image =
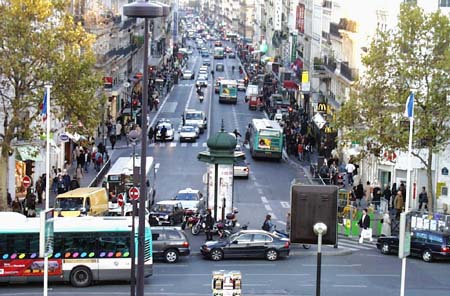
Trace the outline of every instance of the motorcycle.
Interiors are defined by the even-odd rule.
[[[195,210],[185,210],[185,218],[181,226],[182,229],[184,230],[186,227],[187,226],[190,228],[197,223],[200,218],[199,217],[199,213],[194,211]]]
[[[191,231],[192,235],[198,235],[201,231],[205,231],[206,227],[205,218],[206,220],[206,215],[204,215],[200,214],[199,217],[198,221],[191,227]],[[217,233],[217,224],[216,222],[211,230],[212,233]]]
[[[248,223],[246,224],[241,225],[238,223],[235,224],[235,226],[227,226],[223,223],[218,223],[217,226],[217,233],[220,239],[228,237],[233,234],[241,230],[247,230],[248,228]]]

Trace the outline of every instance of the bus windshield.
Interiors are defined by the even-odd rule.
[[[56,208],[61,209],[63,209],[67,211],[76,211],[80,210],[83,206],[83,198],[79,197],[74,197],[70,198],[57,198],[56,201]]]

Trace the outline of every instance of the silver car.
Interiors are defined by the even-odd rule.
[[[184,142],[189,141],[195,142],[196,140],[199,136],[199,131],[198,127],[191,126],[188,125],[182,126],[179,131],[179,138],[180,142]]]

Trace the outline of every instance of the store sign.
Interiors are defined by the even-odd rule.
[[[304,26],[305,12],[305,8],[304,4],[300,4],[297,6],[296,13],[296,26],[297,30],[301,33],[304,33]]]
[[[218,169],[218,198],[217,203],[218,201],[217,212],[218,210],[217,216],[219,220],[225,219],[225,217],[222,217],[222,213],[226,214],[232,212],[233,206],[232,196],[233,180],[233,165],[219,164]]]
[[[318,103],[317,107],[317,111],[320,112],[326,112],[327,110],[327,104],[325,103]]]
[[[291,54],[291,61],[292,63],[295,62],[296,58],[296,54],[297,50],[296,52],[297,44],[297,36],[298,38],[297,34],[293,34],[295,35],[292,35]]]
[[[113,78],[111,77],[103,77],[104,89],[105,90],[111,90],[113,85]]]
[[[302,71],[301,82],[302,93],[303,92],[309,92],[310,90],[309,73],[308,71]]]

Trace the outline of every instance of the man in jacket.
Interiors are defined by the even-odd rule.
[[[426,187],[422,187],[422,191],[419,195],[419,212],[422,208],[423,203],[424,205],[424,209],[428,211],[427,202],[428,204],[428,199],[426,189]]]
[[[205,228],[206,240],[208,241],[213,240],[212,229],[214,225],[214,220],[212,216],[211,211],[209,208],[207,211],[207,214],[205,218]]]
[[[358,223],[359,227],[361,228],[361,232],[360,236],[359,243],[363,243],[363,240],[366,232],[371,232],[370,227],[370,217],[368,216],[367,209],[363,209],[363,212],[361,217]],[[369,240],[371,241],[373,240],[371,236],[370,236]]]

